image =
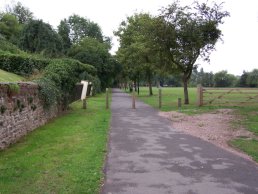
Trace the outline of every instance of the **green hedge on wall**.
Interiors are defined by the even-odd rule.
[[[50,61],[49,65],[44,69],[43,77],[34,81],[39,84],[40,88],[40,95],[46,107],[49,107],[55,104],[57,104],[65,110],[71,101],[75,85],[82,80],[87,78],[87,80],[92,81],[94,85],[95,91],[99,91],[100,85],[97,80],[96,74],[96,70],[93,66],[82,63],[76,60],[70,59],[56,59]]]
[[[50,60],[48,59],[42,59],[35,56],[25,55],[19,55],[0,51],[0,69],[10,72],[20,75],[24,76],[28,76],[35,72],[39,71],[45,68],[50,62]]]

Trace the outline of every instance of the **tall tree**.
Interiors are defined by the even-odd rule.
[[[114,69],[115,64],[116,65],[114,60],[111,56],[109,52],[109,45],[105,43],[99,41],[93,38],[89,37],[85,37],[85,38],[76,44],[75,44],[70,48],[68,52],[68,56],[87,64],[93,65],[97,70],[98,77],[100,78],[102,90],[111,85]]]
[[[56,57],[62,55],[62,53],[63,47],[61,38],[57,33],[49,24],[45,23],[41,20],[32,20],[27,24],[25,25],[21,33],[20,40],[20,45],[19,45],[21,49],[34,53],[41,53],[44,55],[51,57]]]
[[[72,44],[69,36],[70,32],[70,28],[68,23],[66,19],[65,19],[61,21],[58,27],[58,33],[59,35],[62,39],[63,43],[64,53],[66,54],[68,50],[71,46]]]
[[[119,37],[120,43],[120,47],[117,53],[118,58],[121,63],[125,66],[128,72],[130,77],[134,80],[136,86],[137,81],[139,84],[140,75],[144,74],[146,78],[147,82],[149,86],[149,94],[151,95],[153,94],[152,89],[152,81],[155,74],[157,70],[157,64],[159,58],[157,54],[155,44],[154,46],[152,41],[153,37],[152,32],[156,26],[156,19],[148,14],[141,13],[143,14],[136,14],[130,17],[128,17],[126,21],[122,22],[117,32],[114,34]]]
[[[229,75],[227,71],[219,71],[221,72],[217,72],[214,76],[214,82],[216,87],[230,87],[234,86],[235,80],[236,82],[236,77],[234,75],[230,74]]]
[[[8,6],[7,9],[6,7],[7,13],[14,15],[16,17],[20,24],[25,24],[27,23],[34,18],[33,14],[27,7],[23,6],[21,2],[18,2],[12,6]]]
[[[79,41],[86,37],[90,37],[96,39],[101,42],[103,42],[103,37],[101,29],[99,25],[85,18],[75,14],[66,19],[62,20],[59,25],[58,28],[65,28],[69,29],[69,36],[71,43],[75,44],[76,43],[81,42]]]
[[[187,6],[183,7],[179,5],[178,0],[162,10],[160,17],[163,21],[156,40],[160,43],[163,53],[170,59],[169,68],[174,65],[182,74],[182,79],[184,87],[184,103],[189,105],[188,86],[188,82],[191,77],[192,71],[195,66],[195,63],[198,58],[203,58],[201,59],[209,61],[209,55],[215,48],[216,42],[221,38],[222,34],[221,30],[218,28],[219,24],[223,23],[223,18],[230,15],[227,11],[222,11],[222,4],[217,4],[215,3],[210,7],[205,3],[200,4],[196,1],[193,6]]]
[[[6,39],[13,43],[17,43],[17,40],[20,32],[22,28],[15,16],[7,13],[5,13],[0,15],[0,34]]]
[[[248,74],[247,80],[246,80],[249,87],[258,87],[258,69],[254,69],[253,71]]]

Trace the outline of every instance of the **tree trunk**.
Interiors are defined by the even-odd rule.
[[[183,75],[183,79],[184,93],[184,104],[189,104],[188,88],[188,82],[187,75]]]
[[[134,82],[134,89],[136,93],[137,90],[137,79],[135,79]]]

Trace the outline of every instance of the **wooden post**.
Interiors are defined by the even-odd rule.
[[[181,112],[182,102],[181,98],[178,98],[178,108]]]
[[[133,91],[132,94],[132,109],[133,109],[137,108],[135,106],[135,91]]]
[[[109,109],[109,98],[108,93],[109,91],[107,87],[106,90],[106,109]]]
[[[162,91],[160,87],[159,89],[159,109],[161,109],[162,105]]]
[[[202,85],[198,85],[197,88],[197,106],[203,106],[203,89]]]
[[[83,101],[83,109],[87,109],[87,105],[86,98],[84,98]]]

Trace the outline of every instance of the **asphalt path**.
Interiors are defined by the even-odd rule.
[[[112,116],[109,144],[109,150],[104,171],[106,176],[101,192],[103,194],[203,194],[258,194],[258,167],[256,164],[224,150],[210,143],[172,128],[169,120],[158,116],[158,111],[147,105],[139,101],[136,102],[136,109],[132,109],[131,97],[118,89],[113,89],[112,106],[111,104]]]

